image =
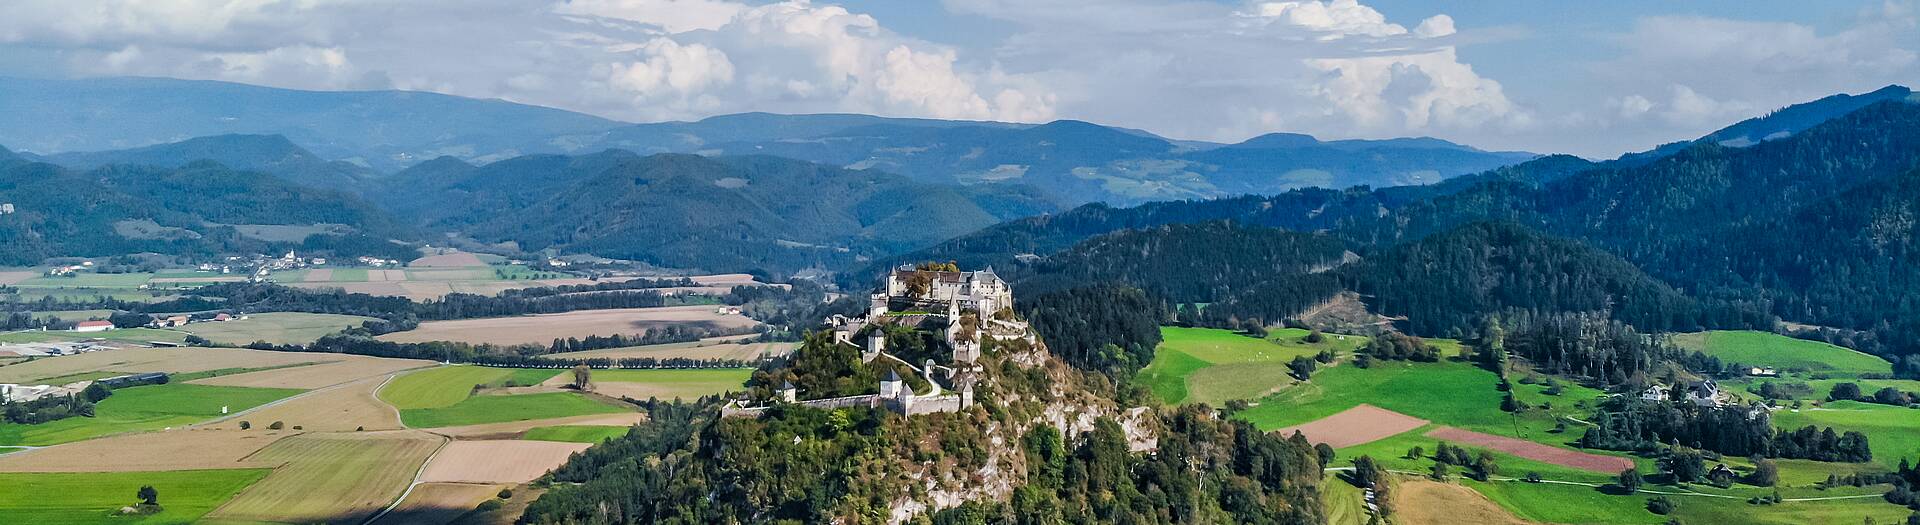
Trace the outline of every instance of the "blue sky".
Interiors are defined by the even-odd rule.
[[[21,0],[0,7],[0,75],[46,77],[137,75],[226,80],[300,89],[412,89],[541,104],[631,121],[682,120],[742,111],[831,112],[1035,122],[1071,118],[1148,130],[1175,138],[1234,141],[1277,130],[1337,139],[1430,135],[1491,149],[1518,149],[1607,157],[1701,134],[1782,106],[1840,92],[1861,92],[1920,78],[1920,36],[1914,0],[1859,2],[1544,2],[1114,0],[873,0],[768,2],[757,0],[472,0],[461,2],[375,2],[363,0],[179,0],[174,2]]]

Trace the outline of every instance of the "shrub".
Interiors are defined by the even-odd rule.
[[[488,512],[500,509],[504,507],[504,503],[497,499],[490,499],[480,503],[476,507],[476,511],[483,512]]]
[[[503,499],[511,499],[513,496],[513,492],[511,488],[502,488],[498,494],[498,498]]]
[[[243,430],[249,430],[251,427],[251,422],[243,420],[239,422],[239,428]]]
[[[1669,514],[1674,510],[1675,506],[1672,500],[1664,496],[1658,496],[1649,499],[1646,505],[1648,510],[1654,514],[1665,515]]]
[[[276,421],[271,423],[268,428],[272,430],[280,430],[285,427],[284,423],[280,421]]]

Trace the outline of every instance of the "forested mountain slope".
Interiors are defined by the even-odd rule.
[[[531,155],[475,167],[450,159],[436,160],[389,177],[379,202],[430,228],[460,232],[486,242],[512,241],[525,251],[549,249],[647,261],[662,266],[719,271],[764,271],[782,275],[813,266],[839,267],[859,258],[908,250],[1006,219],[1052,211],[1055,205],[1024,186],[999,186],[989,189],[917,183],[900,176],[869,170],[851,170],[767,156],[713,158],[680,154],[641,155],[614,150],[585,156]]]
[[[360,183],[376,175],[369,169],[342,161],[328,161],[296,145],[281,135],[218,135],[132,149],[89,152],[72,152],[42,156],[44,161],[78,169],[89,169],[109,165],[146,165],[171,168],[205,160],[217,162],[233,169],[268,173],[298,185],[351,192],[363,190]]]
[[[394,222],[383,213],[349,194],[298,186],[262,173],[237,171],[206,160],[175,168],[147,166],[111,166],[82,172],[46,163],[0,161],[0,202],[12,203],[16,212],[0,216],[0,264],[30,265],[55,256],[104,256],[143,252],[208,256],[228,251],[259,252],[270,249],[268,243],[241,237],[229,224],[305,225],[338,224],[350,227],[362,245],[382,246],[386,238],[409,235],[409,229]],[[313,246],[343,244],[331,238]]]

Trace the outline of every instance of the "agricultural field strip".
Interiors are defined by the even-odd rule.
[[[453,437],[432,433],[443,438],[442,442],[418,467],[409,485],[388,505],[361,523],[367,524],[376,523],[382,517],[401,505],[412,492],[422,483],[421,478],[429,464],[452,442]],[[396,409],[396,417],[398,417],[398,409]]]
[[[355,381],[346,381],[340,383],[306,391],[306,392],[233,413],[211,420],[190,426],[209,426],[264,409],[298,399],[349,386]],[[387,381],[391,381],[393,377],[408,371],[418,370],[414,368],[387,373]],[[396,418],[398,417],[398,409],[394,409]],[[384,380],[381,386],[385,386],[386,382]]]
[[[1741,496],[1704,493],[1688,491],[1665,491],[1641,488],[1635,492],[1659,495],[1694,496],[1727,499],[1745,500],[1749,497]],[[1861,494],[1857,495],[1791,498],[1782,498],[1782,502],[1801,502],[1880,498],[1884,498],[1884,494]],[[1602,488],[1610,485],[1586,482],[1546,479],[1541,479],[1537,483],[1579,486],[1593,488]],[[1532,483],[1526,479],[1498,476],[1490,476],[1490,481]],[[1390,472],[1405,475],[1425,477],[1431,473],[1396,469],[1386,469]],[[1355,467],[1327,467],[1322,470],[1328,472],[1351,472]]]

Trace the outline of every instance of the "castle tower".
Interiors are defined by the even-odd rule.
[[[898,397],[904,389],[904,383],[895,370],[889,369],[887,375],[880,383],[880,390],[879,397],[883,399],[890,399]]]
[[[789,381],[783,381],[782,385],[777,391],[778,398],[787,403],[795,403],[797,399],[797,388]]]
[[[862,358],[863,362],[869,363],[875,360],[879,355],[885,351],[886,345],[886,337],[884,331],[877,326],[869,332],[866,346],[862,353]]]

